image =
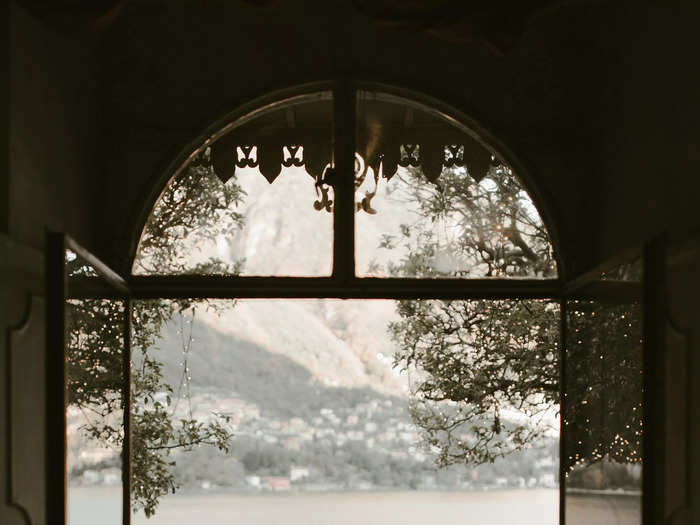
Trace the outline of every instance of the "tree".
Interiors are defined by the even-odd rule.
[[[211,258],[204,263],[194,265],[187,259],[202,241],[215,239],[220,235],[230,235],[243,227],[244,217],[235,210],[247,195],[234,179],[223,185],[213,170],[209,148],[197,156],[170,181],[152,211],[143,231],[134,263],[133,271],[137,274],[159,275],[166,274],[237,274],[245,261],[241,260],[228,263],[216,258]]]
[[[161,496],[178,489],[173,470],[176,462],[170,458],[173,450],[191,450],[194,446],[211,445],[227,453],[231,436],[226,415],[214,413],[208,423],[197,420],[190,409],[186,417],[177,418],[175,408],[180,397],[189,397],[189,372],[186,359],[183,363],[181,383],[176,393],[163,377],[162,365],[151,350],[164,326],[169,322],[193,317],[195,311],[191,300],[135,302],[133,310],[132,353],[134,360],[131,385],[132,492],[134,509],[142,509],[148,517],[153,516]],[[166,188],[144,229],[134,269],[138,273],[236,273],[243,261],[229,265],[213,258],[190,269],[186,257],[186,250],[201,240],[240,228],[244,218],[232,210],[244,197],[242,190],[235,184],[222,185],[214,174],[207,150],[189,164]],[[123,411],[124,407],[122,365],[124,346],[125,307],[123,301],[100,299],[72,300],[68,306],[68,343],[66,348],[69,405],[80,410],[84,417],[82,432],[109,448],[120,450],[124,439]],[[68,261],[70,276],[94,275],[89,266],[77,258]],[[192,338],[183,338],[183,352],[189,352]],[[209,307],[218,308],[216,302]]]
[[[438,465],[445,466],[460,462],[479,464],[489,462],[530,445],[551,432],[552,411],[558,400],[558,307],[548,302],[514,300],[482,301],[402,300],[396,305],[400,320],[390,326],[391,334],[399,349],[394,356],[394,365],[410,373],[412,384],[411,414],[414,421],[423,431],[425,442],[437,455]],[[439,277],[550,277],[555,275],[555,265],[547,231],[525,191],[507,167],[497,166],[480,183],[468,176],[464,169],[445,169],[436,184],[427,183],[419,170],[407,170],[398,174],[410,189],[409,198],[418,206],[417,220],[401,227],[405,250],[404,258],[388,268],[396,276]],[[445,274],[433,261],[445,250],[458,262],[458,269]],[[452,232],[451,238],[438,240],[433,234],[435,222]]]
[[[395,364],[410,372],[412,380],[412,396],[409,407],[413,420],[423,431],[426,442],[437,454],[438,465],[445,466],[460,462],[478,464],[489,462],[530,445],[551,433],[552,410],[558,401],[558,307],[544,302],[503,300],[499,301],[432,301],[400,301],[397,307],[401,320],[391,325],[392,336],[400,347],[394,358]]]
[[[389,327],[398,348],[393,365],[410,373],[412,380],[411,414],[441,466],[459,463],[483,464],[531,446],[553,434],[552,424],[559,404],[559,305],[533,300],[458,301],[398,301],[399,320]],[[388,265],[391,273],[398,276],[439,277],[472,276],[483,277],[555,277],[556,267],[547,231],[530,199],[508,167],[500,166],[492,168],[484,180],[477,182],[462,169],[445,169],[436,184],[429,184],[416,169],[398,173],[410,189],[410,199],[419,206],[417,220],[401,227],[406,252],[400,262]],[[570,435],[587,436],[587,445],[572,453],[573,461],[597,461],[606,453],[620,460],[639,454],[639,427],[632,408],[640,367],[632,357],[638,346],[625,345],[620,353],[625,355],[613,368],[631,393],[615,406],[607,406],[605,410],[617,410],[621,418],[634,419],[634,424],[599,425],[591,430],[592,405],[566,415],[571,420]],[[610,344],[639,330],[638,319],[627,318],[624,324],[610,311],[605,319],[578,316],[579,330],[587,333],[587,343],[600,345],[602,333],[606,333]],[[583,402],[592,395],[589,387],[607,388],[599,375],[593,378],[579,373],[571,394]],[[455,273],[440,272],[434,262],[437,255],[446,249],[463,266]],[[448,224],[453,236],[447,241],[438,241],[433,234],[435,222]],[[581,354],[580,368],[590,363],[590,352]],[[392,243],[383,243],[383,247],[391,249]]]
[[[478,182],[468,175],[463,168],[449,168],[444,170],[436,183],[428,183],[418,169],[400,170],[396,176],[408,190],[407,199],[418,215],[412,223],[402,225],[401,232],[404,241],[405,255],[399,263],[389,264],[388,271],[398,276],[427,277],[518,277],[547,278],[556,276],[556,265],[548,232],[529,196],[510,169],[502,165],[492,168],[484,179]],[[455,271],[441,271],[435,260],[444,252],[448,252],[460,268]],[[448,239],[437,239],[434,233],[436,222],[442,230],[451,232]],[[382,243],[381,247],[392,249],[392,243]]]

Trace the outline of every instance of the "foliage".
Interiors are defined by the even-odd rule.
[[[178,488],[173,472],[175,461],[170,457],[173,450],[189,450],[196,446],[209,445],[226,452],[231,438],[227,415],[215,414],[206,422],[199,421],[190,410],[183,416],[178,416],[177,407],[180,397],[189,397],[187,362],[183,362],[182,380],[177,392],[163,378],[162,364],[151,354],[164,324],[178,319],[182,321],[194,313],[190,300],[141,302],[134,305],[132,315],[132,352],[136,366],[132,366],[132,400],[131,429],[132,451],[132,494],[134,510],[142,509],[148,517],[153,516],[161,496]],[[108,448],[120,451],[124,436],[123,411],[125,396],[123,371],[125,312],[124,302],[115,300],[91,299],[70,302],[68,306],[68,333],[67,364],[69,404],[85,415],[82,431]],[[241,263],[228,266],[219,260],[213,259],[189,269],[185,256],[188,243],[196,242],[197,238],[214,236],[241,226],[243,218],[232,210],[244,194],[236,184],[222,185],[213,172],[209,162],[209,152],[204,152],[168,185],[145,228],[135,263],[135,271],[154,273],[237,273]],[[70,277],[95,275],[84,262],[74,258],[68,262]],[[188,352],[192,340],[183,338],[183,352]]]
[[[411,408],[412,419],[423,431],[426,445],[436,452],[439,465],[459,463],[482,464],[536,444],[552,432],[551,423],[559,409],[559,314],[557,305],[535,300],[435,301],[400,301],[397,306],[400,319],[389,328],[399,348],[394,361],[395,366],[410,372],[413,378]],[[476,276],[497,277],[554,277],[556,267],[547,231],[522,186],[506,166],[492,168],[486,178],[478,183],[462,169],[446,169],[436,184],[428,184],[417,170],[406,170],[402,175],[411,187],[411,198],[421,206],[416,222],[401,228],[408,254],[390,269],[394,275],[434,277]],[[567,468],[598,462],[605,458],[615,462],[633,462],[639,458],[641,433],[640,319],[637,310],[629,304],[582,306],[582,302],[571,322],[577,348],[567,363],[569,407],[564,415],[569,438],[566,458],[562,458]],[[447,250],[464,265],[462,272],[441,274],[433,263],[440,250]],[[442,220],[454,234],[448,246],[441,246],[432,235],[432,224]],[[613,385],[620,393],[614,397],[607,394]],[[382,248],[393,249],[388,239],[383,239]],[[604,278],[621,278],[614,272]],[[633,268],[623,275],[639,273]]]
[[[437,453],[438,464],[444,466],[459,462],[478,464],[489,462],[530,445],[551,432],[552,408],[558,401],[558,307],[544,301],[449,301],[431,300],[427,301],[401,301],[397,306],[401,319],[390,327],[392,335],[400,348],[395,355],[395,364],[410,372],[413,380],[410,410],[414,422],[423,430],[427,445]],[[526,416],[519,419],[513,416],[517,413]]]
[[[543,301],[502,300],[498,301],[398,301],[399,321],[390,326],[392,337],[399,347],[394,358],[394,366],[412,373],[411,416],[423,431],[426,445],[437,454],[437,464],[444,466],[459,462],[483,464],[532,445],[552,432],[551,423],[558,400],[558,307]],[[547,231],[526,192],[506,166],[491,168],[486,178],[478,183],[462,169],[445,169],[436,184],[427,184],[418,170],[407,170],[400,174],[411,189],[411,199],[420,206],[418,216],[414,223],[401,228],[408,255],[389,269],[396,276],[441,277],[553,277],[556,267]],[[441,253],[447,252],[458,263],[459,271],[441,272],[434,261]],[[447,243],[434,238],[432,225],[439,221],[453,234]]]
[[[223,185],[212,169],[209,148],[196,157],[177,175],[169,182],[152,211],[143,231],[133,269],[134,273],[154,275],[163,274],[238,273],[242,260],[229,267],[220,260],[212,258],[204,264],[192,265],[187,258],[200,241],[216,239],[219,235],[228,235],[243,226],[244,217],[234,210],[245,198],[245,191],[232,180]]]
[[[202,445],[210,445],[228,453],[231,436],[228,415],[214,413],[207,423],[194,418],[190,404],[189,375],[187,360],[192,341],[191,337],[183,336],[183,353],[182,374],[177,393],[163,378],[162,363],[153,355],[157,337],[164,323],[176,316],[182,321],[189,315],[194,316],[194,308],[187,302],[150,301],[137,303],[134,307],[134,332],[136,336],[132,342],[135,355],[132,370],[132,496],[134,500],[134,509],[142,508],[147,517],[153,516],[160,497],[178,488],[174,474],[175,460],[170,459],[172,450],[189,450]],[[179,416],[178,405],[182,397],[188,403],[184,416]]]
[[[519,477],[540,479],[544,475],[556,476],[556,466],[549,460],[556,452],[557,443],[555,439],[550,440],[541,448],[525,450],[513,453],[507,464],[500,463],[483,465],[476,468],[462,464],[438,469],[432,462],[420,460],[405,452],[405,443],[398,440],[390,451],[370,444],[365,440],[351,440],[339,445],[330,437],[323,437],[304,443],[298,450],[291,450],[280,444],[269,444],[260,439],[245,437],[237,437],[233,444],[234,455],[241,458],[247,475],[290,475],[289,465],[302,466],[309,470],[309,476],[295,481],[295,485],[302,486],[306,483],[337,488],[356,488],[363,485],[386,489],[400,489],[439,488],[454,489],[466,485],[492,486],[498,478],[506,478],[515,486]],[[206,479],[219,485],[230,482],[230,478],[217,478],[210,474]]]
[[[510,169],[503,165],[491,169],[486,177],[479,182],[468,176],[464,169],[445,169],[436,184],[427,183],[418,169],[400,170],[397,176],[410,189],[408,199],[419,207],[414,223],[401,225],[401,236],[408,253],[399,264],[390,265],[389,270],[396,276],[427,277],[556,277],[556,268],[552,246],[546,228],[528,195]],[[459,269],[450,271],[441,270],[435,260],[442,256],[449,256]],[[449,239],[436,239],[433,226],[439,222],[443,230],[449,232]],[[394,248],[394,240],[385,235],[379,248]]]

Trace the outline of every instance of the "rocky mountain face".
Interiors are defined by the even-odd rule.
[[[198,306],[194,314],[186,313],[165,327],[160,339],[148,353],[165,364],[164,372],[167,382],[177,391],[183,379],[183,362],[187,358],[191,385],[197,391],[215,391],[224,396],[253,401],[261,410],[284,405],[283,413],[291,414],[301,400],[310,400],[316,393],[345,392],[355,389],[371,389],[377,396],[406,397],[408,383],[405,375],[392,368],[392,344],[386,327],[394,315],[394,304],[390,301],[287,300],[241,300],[243,301],[216,303],[216,310],[208,309],[204,303]]]
[[[208,377],[207,368],[220,360],[222,355],[244,347],[262,349],[304,368],[320,385],[357,388],[370,387],[383,394],[406,396],[407,379],[392,368],[393,345],[387,331],[389,324],[397,318],[393,301],[279,300],[247,300],[220,304],[218,313],[198,307],[193,326],[197,334],[193,349],[192,381],[199,382],[203,374]],[[312,178],[301,168],[285,168],[272,185],[255,169],[239,169],[231,182],[240,185],[247,197],[235,210],[245,216],[245,226],[228,236],[201,242],[190,250],[193,265],[212,256],[230,263],[244,259],[242,275],[299,276],[322,276],[330,274],[332,267],[332,213],[314,210],[313,204],[317,197]],[[358,271],[365,272],[371,261],[382,263],[402,256],[401,247],[390,252],[378,248],[384,233],[398,234],[400,225],[411,221],[413,211],[408,207],[395,206],[405,192],[396,178],[392,187],[381,186],[376,199],[377,216],[361,212],[356,215]],[[165,329],[163,346],[168,348],[175,344],[178,327],[174,325]],[[221,379],[216,379],[217,386],[235,388]],[[208,360],[200,356],[204,351]]]

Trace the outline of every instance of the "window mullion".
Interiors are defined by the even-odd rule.
[[[47,318],[46,323],[47,356],[46,369],[46,457],[47,463],[46,486],[46,523],[50,525],[65,525],[67,521],[67,453],[66,410],[67,400],[65,355],[66,341],[66,310],[67,288],[66,253],[66,238],[62,233],[48,232],[46,239],[46,265],[45,269],[46,283]]]
[[[129,282],[133,298],[140,299],[169,298],[189,298],[193,299],[222,298],[392,298],[494,299],[499,298],[557,298],[562,294],[559,280],[493,279],[484,280],[408,279],[356,278],[348,282],[339,282],[331,278],[232,278],[225,276],[145,276],[132,278]],[[86,287],[83,294],[76,288],[74,297],[91,297],[92,288]]]
[[[567,413],[566,408],[567,398],[566,394],[567,384],[566,368],[567,348],[567,299],[560,299],[560,330],[559,365],[560,369],[559,394],[559,431],[560,429],[559,439],[559,525],[566,525],[566,474],[567,470],[565,466],[566,442],[566,435],[567,431],[565,417]]]
[[[333,140],[334,166],[334,220],[333,277],[343,282],[351,280],[355,275],[355,224],[354,220],[355,208],[354,200],[355,160],[355,114],[356,106],[355,88],[348,79],[340,79],[335,82],[333,93],[334,97]]]
[[[123,410],[123,421],[124,435],[122,443],[122,525],[131,525],[131,494],[132,472],[132,453],[131,416],[132,412],[131,361],[131,336],[133,307],[132,300],[128,298],[124,301],[125,307],[123,329],[123,366],[122,370],[123,378],[122,400]]]

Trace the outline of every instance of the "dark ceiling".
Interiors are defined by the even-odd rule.
[[[562,4],[561,0],[413,0],[350,0],[355,10],[381,26],[392,27],[414,32],[423,32],[448,41],[462,44],[478,41],[486,44],[496,53],[503,54],[509,51],[521,36],[529,21],[543,11],[556,5]],[[24,6],[37,17],[67,30],[100,30],[111,23],[128,3],[149,3],[149,0],[22,0]],[[241,0],[246,3],[265,9],[274,9],[287,0]]]

